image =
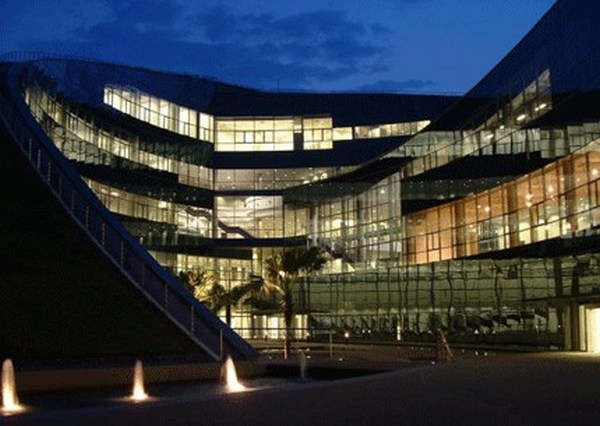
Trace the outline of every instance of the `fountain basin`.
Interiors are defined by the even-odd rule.
[[[134,375],[131,367],[111,369],[103,368],[79,370],[59,370],[39,372],[26,372],[30,381],[34,378],[47,377],[51,373],[54,380],[61,383],[62,387],[54,385],[51,389],[40,382],[34,389],[23,393],[22,398],[29,410],[23,415],[27,418],[35,418],[75,409],[114,407],[119,409],[134,404],[152,405],[220,399],[239,398],[234,391],[219,380],[220,371],[227,363],[145,366],[143,377],[148,377],[147,398],[142,400],[132,400],[131,382]],[[302,379],[299,373],[297,360],[266,362],[241,362],[237,363],[245,393],[271,392],[275,389],[288,389],[292,387],[321,386],[321,382],[365,374],[372,374],[378,372],[373,369],[360,371],[339,360],[321,360],[317,362],[310,361],[308,377]],[[111,377],[119,379],[106,386],[99,386],[99,377],[107,371],[112,371]],[[88,390],[82,387],[84,383],[72,384],[80,377],[86,377]],[[135,369],[141,377],[141,366]],[[62,381],[61,373],[70,380]],[[325,379],[323,372],[330,372]],[[22,375],[26,373],[19,373],[19,383]]]
[[[133,380],[133,371],[130,365],[121,367],[91,368],[76,368],[18,371],[18,392],[34,392],[65,391],[87,389],[95,389],[105,387],[118,387],[123,386],[130,387]],[[218,381],[220,377],[222,363],[197,363],[166,365],[144,365],[144,377],[146,385],[164,383],[198,381],[205,381],[209,380]],[[238,361],[236,365],[238,376],[245,378],[267,375],[267,366],[261,363],[253,361]]]

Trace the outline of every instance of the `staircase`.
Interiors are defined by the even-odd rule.
[[[80,227],[102,254],[108,258],[135,289],[170,320],[211,358],[216,361],[227,355],[239,360],[255,359],[258,355],[255,349],[235,333],[189,293],[177,279],[159,265],[154,259],[104,206],[82,180],[76,170],[35,122],[22,98],[19,74],[26,64],[2,64],[0,71],[4,89],[0,95],[0,123],[5,129],[10,141],[18,146],[32,168],[58,201],[75,226]]]

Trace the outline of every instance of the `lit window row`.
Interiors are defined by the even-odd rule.
[[[251,152],[274,151],[313,150],[331,149],[334,141],[341,141],[357,139],[374,139],[386,137],[412,135],[417,133],[429,124],[430,120],[424,120],[411,122],[349,127],[333,127],[332,117],[217,117],[187,108],[133,89],[109,85],[104,88],[104,102],[119,111],[155,126],[189,137],[215,143],[215,150],[221,152]]]
[[[393,152],[388,156],[399,157],[418,157],[404,167],[403,174],[406,178],[443,165],[454,159],[469,155],[478,155],[513,154],[531,152],[539,153],[541,157],[550,159],[559,158],[583,147],[590,143],[600,132],[600,122],[586,122],[578,125],[572,124],[561,128],[529,129],[516,129],[512,127],[497,128],[494,132],[486,131],[479,131],[464,137],[465,132],[460,131],[452,132],[427,132],[421,133]],[[453,140],[461,140],[462,144],[454,144]],[[493,139],[493,144],[487,143]]]
[[[179,204],[129,192],[86,178],[86,183],[96,194],[100,200],[111,212],[132,218],[168,225],[164,231],[154,232],[154,237],[161,238],[161,233],[165,233],[162,244],[173,243],[182,235],[196,236],[209,238],[214,236],[212,229],[216,226],[217,237],[230,239],[243,238],[282,238],[284,234],[284,222],[287,228],[287,236],[306,235],[306,209],[287,209],[290,216],[284,221],[284,210],[281,196],[221,196],[216,198],[216,209],[217,219],[213,221],[213,210]],[[132,231],[137,237],[149,241],[148,229],[142,233],[138,226],[137,232]]]
[[[355,165],[346,167],[326,167],[283,169],[216,169],[214,185],[215,190],[251,190],[282,189],[314,183],[347,173],[356,169]]]
[[[332,117],[307,118],[299,117],[254,117],[252,118],[215,118],[216,127],[215,142],[215,150],[222,152],[249,152],[272,151],[317,150],[333,148],[332,133]]]
[[[104,88],[104,103],[126,114],[153,125],[185,136],[210,142],[213,142],[213,116],[190,109],[136,90],[109,85]]]
[[[398,173],[358,196],[329,202],[316,207],[317,212],[309,216],[309,236],[330,251],[338,259],[348,263],[347,267],[368,269],[379,262],[400,257],[408,264],[418,264],[466,257],[493,251],[516,247],[581,232],[588,232],[600,226],[600,139],[582,149],[530,174],[478,194],[434,208],[400,217],[399,189],[393,181],[399,179]]]
[[[500,104],[493,114],[486,116],[481,124],[472,128],[448,132],[422,133],[399,149],[405,152],[411,148],[418,157],[404,167],[404,177],[413,176],[444,165],[457,158],[479,153],[488,154],[494,151],[494,146],[499,147],[496,152],[502,153],[508,149],[511,153],[519,152],[519,146],[513,146],[513,133],[519,132],[519,129],[534,119],[550,111],[552,107],[550,72],[546,69],[519,93]],[[532,150],[531,147],[523,145],[522,150]]]
[[[406,136],[416,134],[430,124],[430,120],[423,120],[411,122],[386,124],[371,126],[358,126],[354,127],[354,139],[365,139],[380,138],[398,136]]]
[[[93,116],[78,107],[47,95],[38,85],[32,85],[26,89],[26,100],[32,112],[40,124],[67,158],[81,163],[112,165],[111,157],[116,156],[151,168],[177,174],[179,183],[197,187],[225,190],[262,189],[280,189],[312,183],[344,174],[354,170],[356,166],[332,168],[272,169],[220,169],[214,174],[211,168],[176,160],[177,152],[170,152],[169,157],[150,151],[147,143],[143,144],[137,136],[116,127],[108,128],[99,126]],[[328,119],[305,119],[304,123],[307,129],[314,132],[328,123]],[[272,120],[273,128],[278,128],[279,124]]]
[[[215,149],[218,151],[240,151],[244,152],[267,151],[290,151],[294,150],[294,121],[292,117],[284,118],[273,118],[253,118],[249,119],[233,118],[220,118],[216,120]]]
[[[587,147],[541,169],[510,182],[476,195],[438,207],[405,216],[405,260],[409,263],[423,263],[475,255],[486,252],[516,247],[591,229],[600,225],[600,141],[595,141]]]
[[[134,163],[142,164],[151,168],[177,174],[179,183],[204,188],[210,188],[212,184],[212,170],[203,166],[176,160],[172,158],[176,153],[171,152],[169,156],[141,148],[141,144],[138,137],[130,133],[114,127],[108,128],[97,124],[93,116],[82,109],[50,96],[37,85],[33,84],[26,88],[25,98],[33,114],[43,128],[68,159],[84,163],[112,165],[111,155],[126,159]]]

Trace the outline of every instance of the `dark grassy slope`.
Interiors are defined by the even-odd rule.
[[[160,357],[173,355],[204,358],[199,349],[122,278],[115,267],[106,259],[74,224],[33,173],[23,156],[0,129],[0,192],[2,199],[0,206],[0,360],[7,357],[18,359],[40,359],[127,356]]]

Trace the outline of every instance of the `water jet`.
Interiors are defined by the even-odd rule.
[[[244,385],[240,383],[238,379],[237,374],[234,363],[231,357],[228,356],[222,368],[222,375],[225,381],[225,386],[228,393],[240,392],[247,389]]]
[[[132,392],[131,399],[135,401],[143,401],[148,399],[148,395],[145,391],[144,385],[143,366],[141,360],[136,360],[134,368],[133,387]]]
[[[13,364],[10,359],[6,359],[3,363],[2,368],[2,407],[1,411],[4,413],[15,413],[23,410],[23,407],[19,404],[16,392],[15,377]]]

